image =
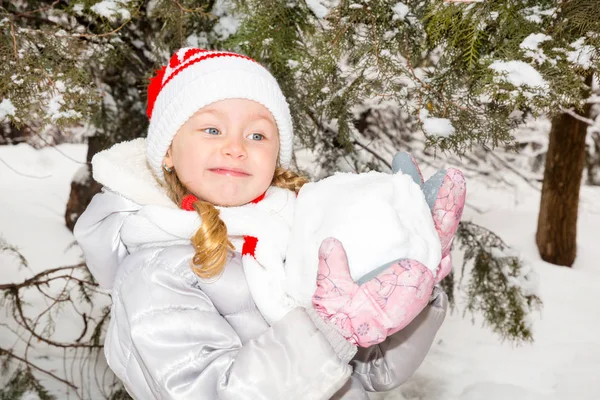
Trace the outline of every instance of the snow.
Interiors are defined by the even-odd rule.
[[[34,392],[30,391],[27,391],[23,393],[19,400],[40,400],[40,398],[38,394]]]
[[[82,15],[83,9],[84,9],[84,5],[79,3],[74,5],[73,4],[72,10],[78,15]]]
[[[540,43],[551,40],[553,39],[549,36],[541,33],[531,34],[523,40],[519,47],[524,50],[525,56],[533,59],[539,64],[541,64],[548,59],[543,52],[539,47]]]
[[[542,261],[537,252],[535,240],[540,193],[518,178],[510,170],[498,171],[510,184],[496,183],[487,176],[467,173],[468,195],[463,220],[476,223],[492,230],[511,246],[539,278],[539,293],[545,308],[531,315],[534,343],[517,346],[502,341],[482,324],[481,315],[463,317],[464,298],[459,296],[456,310],[448,315],[428,355],[419,370],[401,387],[389,393],[371,394],[371,400],[507,400],[596,400],[600,391],[597,368],[600,363],[600,293],[597,286],[600,279],[598,235],[597,228],[600,224],[600,187],[582,186],[579,212],[577,257],[573,268],[557,267]],[[13,268],[5,261],[13,258],[2,257],[3,274],[0,283],[17,282],[50,267],[75,263],[81,261],[81,253],[77,246],[71,246],[73,236],[64,225],[64,214],[72,177],[85,161],[86,145],[62,144],[57,149],[47,148],[36,150],[25,144],[12,146],[0,146],[0,158],[19,173],[0,163],[0,234],[10,244],[18,247],[28,261],[31,270]],[[97,366],[93,360],[87,363],[76,361],[75,368],[67,368],[67,373],[85,381],[81,398],[104,399],[92,376],[86,378],[89,368],[99,371],[99,377],[110,381],[110,374],[102,375],[106,366],[100,356]],[[63,376],[63,352],[48,349],[39,342],[31,349],[36,363]],[[77,320],[73,313],[63,310],[64,316],[56,327],[55,338],[72,338]],[[0,345],[9,346],[15,344],[15,336],[2,324],[11,322],[10,314],[0,313]],[[64,386],[51,378],[35,373],[59,399],[78,397],[67,394]],[[44,307],[45,300],[32,294],[28,299],[32,309]],[[299,157],[300,165],[308,170],[315,168],[314,157]],[[462,260],[460,250],[453,251],[455,272],[459,273]],[[421,163],[423,174],[428,178],[437,168]],[[453,165],[443,156],[435,161],[447,167]],[[50,176],[45,179],[34,179],[23,175]],[[61,151],[80,162],[69,160],[57,150]],[[433,158],[420,154],[431,164]],[[76,355],[69,352],[67,362]]]
[[[410,11],[407,5],[401,2],[397,2],[392,8],[394,14],[392,20],[404,20],[406,16],[409,12]]]
[[[7,116],[14,116],[15,114],[16,109],[10,99],[9,99],[4,98],[0,104],[0,121],[4,120]]]
[[[600,309],[596,306],[600,300],[597,284],[600,280],[600,272],[597,261],[600,256],[597,227],[600,222],[600,187],[582,186],[578,226],[578,254],[573,268],[560,267],[549,264],[540,259],[535,242],[540,192],[515,179],[510,182],[517,186],[512,190],[497,184],[467,177],[467,205],[463,218],[493,230],[509,245],[519,252],[520,257],[535,271],[539,282],[539,294],[544,304],[543,309],[531,315],[534,343],[517,346],[502,341],[483,326],[481,316],[477,315],[471,323],[469,317],[463,318],[464,298],[458,298],[458,308],[447,317],[423,365],[407,383],[392,393],[374,395],[371,399],[386,400],[480,400],[532,400],[597,399],[600,391],[600,382],[597,378],[597,367],[600,363],[600,339],[597,334],[600,324]],[[454,267],[455,273],[462,262],[462,257],[454,250]],[[425,177],[434,173],[435,169],[421,165]],[[509,171],[502,171],[501,175],[510,175]]]
[[[11,80],[17,85],[21,85],[24,81],[24,79],[22,78],[18,78],[18,76],[17,74],[13,74],[11,77]]]
[[[74,183],[75,182],[81,184],[86,184],[90,178],[90,167],[86,164],[80,167],[75,174],[72,179]]]
[[[511,61],[495,61],[488,67],[498,73],[500,79],[508,82],[516,86],[527,86],[537,88],[547,88],[548,84],[537,70],[527,63],[520,61]]]
[[[218,37],[222,40],[224,40],[235,33],[238,29],[241,24],[241,21],[235,17],[230,15],[227,15],[220,18],[216,25],[214,26],[213,30]]]
[[[428,117],[423,122],[423,129],[426,134],[435,136],[448,137],[454,133],[455,129],[449,119],[444,118]]]
[[[522,11],[526,14],[524,18],[529,21],[535,23],[541,24],[543,21],[543,16],[555,16],[556,8],[549,8],[542,11],[538,5],[533,7],[527,8]]]
[[[64,104],[64,99],[63,95],[59,93],[52,96],[49,101],[48,106],[48,114],[52,121],[56,121],[62,118],[81,118],[82,116],[80,112],[73,110],[68,109],[66,110],[62,110]]]
[[[581,38],[570,45],[576,50],[574,50],[566,53],[568,61],[581,67],[586,70],[592,66],[592,56],[596,51],[594,47],[590,45],[584,45],[585,38]]]
[[[306,5],[313,13],[317,18],[321,19],[325,18],[328,14],[331,8],[335,7],[340,0],[306,0]]]
[[[328,237],[334,237],[344,244],[352,277],[357,280],[390,261],[405,258],[417,260],[435,273],[441,259],[440,244],[423,191],[409,175],[399,174],[392,175],[380,172],[371,171],[362,174],[346,173],[337,173],[325,179],[305,185],[297,198],[293,225],[291,231],[285,267],[288,293],[301,304],[309,304],[316,287],[317,266],[313,260],[317,259],[321,242]]]
[[[90,7],[90,10],[102,17],[104,17],[110,20],[114,20],[117,15],[124,19],[130,19],[130,13],[128,9],[124,7],[130,0],[103,0]]]
[[[186,40],[186,45],[189,47],[194,47],[201,48],[203,49],[208,47],[210,42],[206,33],[207,32],[197,32],[199,33],[194,33],[187,37]]]
[[[429,110],[424,108],[419,111],[419,118],[423,126],[423,130],[427,135],[444,137],[448,137],[455,133],[455,129],[450,120],[445,118],[429,117]]]
[[[213,28],[213,33],[221,40],[225,40],[235,33],[236,33],[241,23],[241,21],[235,13],[235,6],[231,1],[225,0],[217,0],[212,10],[212,14],[220,18],[219,19]]]
[[[81,144],[61,144],[55,148],[49,147],[37,150],[27,144],[0,147],[0,198],[0,234],[9,244],[17,247],[29,263],[29,268],[17,268],[16,260],[11,264],[5,263],[5,256],[0,262],[2,269],[0,283],[19,282],[46,269],[80,263],[82,255],[78,247],[73,245],[74,237],[65,225],[64,212],[69,195],[71,178],[86,158],[86,146]],[[107,367],[103,357],[86,357],[80,352],[64,352],[60,349],[50,349],[36,340],[29,352],[32,362],[63,377],[65,373],[80,384],[79,398],[91,399],[103,399],[102,391],[95,382],[111,385],[113,379],[111,374],[103,375]],[[66,305],[56,316],[54,340],[74,340],[79,336],[82,326],[81,317]],[[8,327],[16,328],[9,311],[0,313],[0,347],[22,349],[24,345]],[[51,303],[34,289],[25,293],[25,300],[30,304],[25,309],[27,316],[34,316]],[[46,387],[59,399],[78,398],[66,395],[64,385],[45,375],[36,373]],[[107,296],[97,297],[94,309],[88,309],[86,303],[76,304],[79,309],[91,315],[110,303]],[[5,375],[0,380],[0,388],[4,383]],[[25,399],[35,399],[32,394]],[[54,290],[61,289],[57,287],[48,287]],[[63,359],[67,362],[63,368]]]

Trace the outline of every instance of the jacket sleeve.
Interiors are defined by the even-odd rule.
[[[117,267],[128,254],[126,247],[121,240],[119,232],[127,216],[140,209],[139,205],[113,192],[107,190],[96,194],[84,212],[76,222],[73,233],[84,254],[88,268],[101,287],[105,289],[111,289]]]
[[[348,380],[352,367],[340,360],[326,338],[314,325],[304,309],[300,308],[293,309],[280,321],[255,338],[243,343],[227,320],[219,314],[207,294],[194,285],[184,270],[190,271],[187,260],[171,271],[156,266],[156,259],[172,260],[178,257],[170,254],[152,258],[150,262],[131,264],[131,260],[136,258],[136,253],[127,258],[121,266],[113,292],[112,318],[105,347],[108,363],[125,384],[130,394],[139,399],[254,399],[329,399]],[[162,251],[176,251],[175,247]]]
[[[366,390],[376,392],[391,390],[401,385],[411,377],[424,360],[445,317],[448,305],[448,299],[445,293],[436,286],[434,294],[434,300],[407,326],[378,345],[367,348],[359,348],[357,355],[351,363],[354,367],[353,377],[359,380]]]

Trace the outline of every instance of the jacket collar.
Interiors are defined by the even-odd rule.
[[[171,208],[178,208],[167,195],[164,187],[156,180],[149,167],[146,160],[146,138],[140,138],[116,144],[110,148],[96,154],[92,160],[93,178],[99,183],[105,187],[140,205],[156,205]]]

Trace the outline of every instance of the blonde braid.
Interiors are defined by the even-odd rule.
[[[299,192],[303,185],[309,182],[308,178],[300,175],[290,170],[278,167],[276,168],[274,176],[272,181],[272,185],[277,187],[286,189],[291,190],[297,193]]]
[[[235,249],[228,237],[226,225],[221,219],[219,210],[212,204],[208,202],[199,200],[192,204],[200,216],[202,223],[192,238],[192,243],[195,249],[195,254],[192,260],[192,269],[200,278],[211,278],[219,275],[225,267],[227,260],[228,250],[233,250]]]
[[[191,268],[195,274],[204,279],[208,279],[219,275],[222,271],[226,264],[227,259],[228,249],[234,250],[234,246],[228,238],[226,225],[220,218],[220,211],[212,204],[203,200],[198,200],[192,204],[194,208],[201,218],[202,224],[191,239],[195,252],[191,262]],[[169,196],[179,207],[183,199],[189,192],[178,178],[176,173],[173,171],[169,173],[164,172]]]
[[[191,263],[191,267],[194,273],[201,278],[208,279],[219,275],[226,266],[228,251],[235,249],[228,237],[226,224],[221,220],[219,210],[212,204],[203,200],[198,200],[192,205],[201,218],[202,224],[191,239],[195,252]],[[291,190],[298,193],[302,186],[309,181],[306,177],[301,176],[292,171],[281,168],[276,168],[272,182],[273,186]],[[181,207],[182,199],[190,193],[181,182],[173,169],[172,172],[164,172],[164,177],[167,184],[167,192],[172,201]]]

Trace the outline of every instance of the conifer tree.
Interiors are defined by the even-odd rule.
[[[89,141],[88,163],[94,153],[118,141],[145,135],[147,124],[145,113],[145,88],[152,71],[165,63],[173,50],[184,45],[233,50],[247,54],[266,65],[278,79],[291,107],[296,132],[302,145],[316,152],[321,176],[349,165],[357,172],[388,169],[392,152],[409,146],[421,129],[431,150],[461,154],[479,148],[516,147],[510,131],[529,115],[584,114],[589,80],[598,70],[599,26],[597,0],[488,0],[472,3],[457,3],[434,0],[158,0],[147,1],[95,0],[2,1],[0,9],[0,118],[7,117],[16,128],[39,133],[41,125],[57,125],[67,130],[75,124],[90,124],[96,133]],[[456,241],[466,254],[459,279],[468,280],[467,309],[482,312],[491,328],[507,339],[532,340],[526,316],[539,301],[533,289],[534,275],[496,235],[474,224],[462,223]],[[73,209],[82,209],[97,187],[87,191]],[[452,277],[444,282],[450,296],[455,292]],[[543,200],[542,209],[553,213],[557,206]],[[77,213],[67,212],[67,224],[73,224]],[[576,171],[564,174],[579,181]],[[563,150],[561,144],[549,150]],[[81,189],[74,182],[73,193]]]

